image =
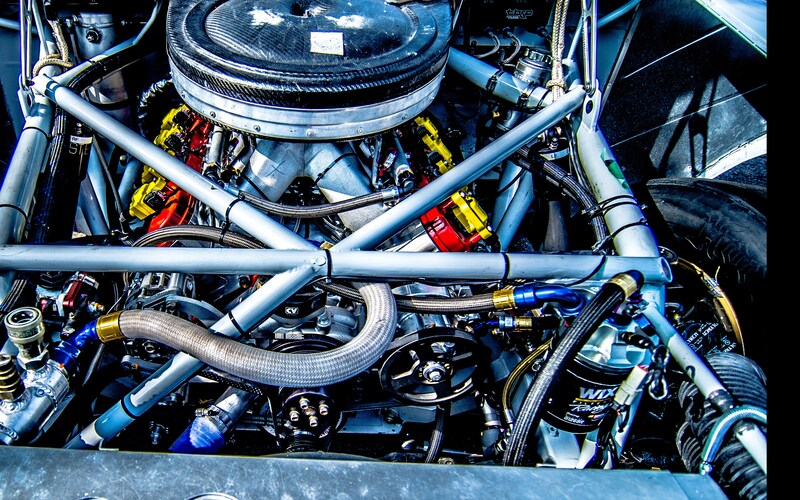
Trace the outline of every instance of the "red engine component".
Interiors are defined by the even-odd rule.
[[[195,171],[200,172],[202,168],[208,138],[213,125],[194,113],[187,110],[191,115],[192,121],[183,132],[175,133],[164,141],[177,152],[175,156],[183,161]],[[163,209],[152,217],[148,225],[148,232],[165,227],[185,224],[191,216],[195,203],[195,198],[179,188],[169,181],[163,192],[165,196]],[[177,145],[181,143],[188,143],[185,148]]]
[[[469,251],[472,246],[483,238],[479,233],[475,233],[469,236],[465,236],[457,229],[457,225],[450,222],[447,217],[447,211],[455,204],[449,199],[443,203],[427,212],[420,217],[423,226],[440,251],[461,252]]]
[[[455,252],[468,252],[474,244],[483,239],[480,233],[466,234],[459,229],[461,226],[457,220],[450,220],[455,218],[452,211],[456,206],[451,197],[444,202],[428,211],[420,217],[420,221],[430,237],[440,251]],[[428,184],[430,180],[423,173],[417,183],[420,188]]]

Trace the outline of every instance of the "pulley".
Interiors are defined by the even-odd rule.
[[[479,367],[483,365],[484,347],[469,334],[452,328],[437,327],[419,331],[396,339],[389,347],[387,356],[380,367],[379,374],[382,387],[399,399],[413,404],[432,405],[454,400],[471,393],[476,382],[480,380]]]

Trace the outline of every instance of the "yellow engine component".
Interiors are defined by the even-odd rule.
[[[441,174],[443,174],[455,166],[452,160],[452,155],[440,138],[437,130],[430,119],[423,117],[416,117],[415,122],[418,126],[423,128],[427,133],[422,136],[422,140],[426,147],[437,154],[442,158],[435,162]]]
[[[148,203],[152,196],[164,190],[168,181],[149,166],[144,166],[141,178],[142,185],[136,189],[131,198],[129,209],[130,214],[142,220],[155,213],[155,209]],[[178,134],[182,131],[182,126],[174,119],[178,114],[184,112],[188,112],[188,107],[185,105],[181,105],[168,113],[164,118],[158,136],[154,139],[153,143],[165,150],[171,155],[175,156],[175,152],[167,145],[167,139],[172,136]]]
[[[462,193],[458,192],[451,195],[451,199],[458,209],[453,209],[453,214],[466,231],[470,233],[479,233],[484,240],[492,236],[493,233],[488,221],[488,216],[469,191]]]
[[[143,185],[136,189],[132,196],[129,210],[130,214],[142,220],[155,213],[155,209],[150,206],[146,201],[152,193],[163,191],[167,184],[167,180],[156,172],[149,166],[145,166],[142,176]]]
[[[465,231],[471,234],[478,233],[484,240],[492,236],[493,232],[489,224],[488,216],[478,203],[468,188],[464,187],[450,197],[454,205],[453,214]],[[441,173],[444,174],[455,166],[452,155],[439,136],[438,131],[430,119],[423,117],[418,117],[414,120],[416,125],[422,128],[425,132],[422,136],[422,141],[428,149],[438,154],[436,165]]]

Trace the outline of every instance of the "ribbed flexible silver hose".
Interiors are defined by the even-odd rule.
[[[290,387],[313,387],[329,385],[348,379],[367,369],[381,357],[392,340],[396,329],[397,311],[390,287],[383,283],[355,283],[367,308],[367,317],[364,327],[358,335],[346,344],[328,351],[313,353],[282,353],[265,350],[214,334],[201,326],[163,312],[144,310],[130,310],[120,313],[119,324],[122,334],[128,338],[144,338],[163,343],[188,354],[215,368],[240,377],[267,385]]]

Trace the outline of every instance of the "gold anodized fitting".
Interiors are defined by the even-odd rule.
[[[524,330],[525,331],[533,329],[533,318],[529,316],[519,316],[514,318],[515,323],[515,327],[520,330]]]
[[[619,273],[607,281],[610,283],[615,284],[620,287],[623,291],[626,299],[632,295],[637,291],[638,287],[637,283],[635,279],[629,275],[625,273]]]
[[[516,305],[513,296],[513,288],[506,288],[493,292],[492,298],[495,309],[500,310],[508,310],[515,309]]]
[[[122,312],[115,312],[98,318],[96,326],[97,336],[101,342],[105,343],[124,338],[119,325],[119,318]]]

